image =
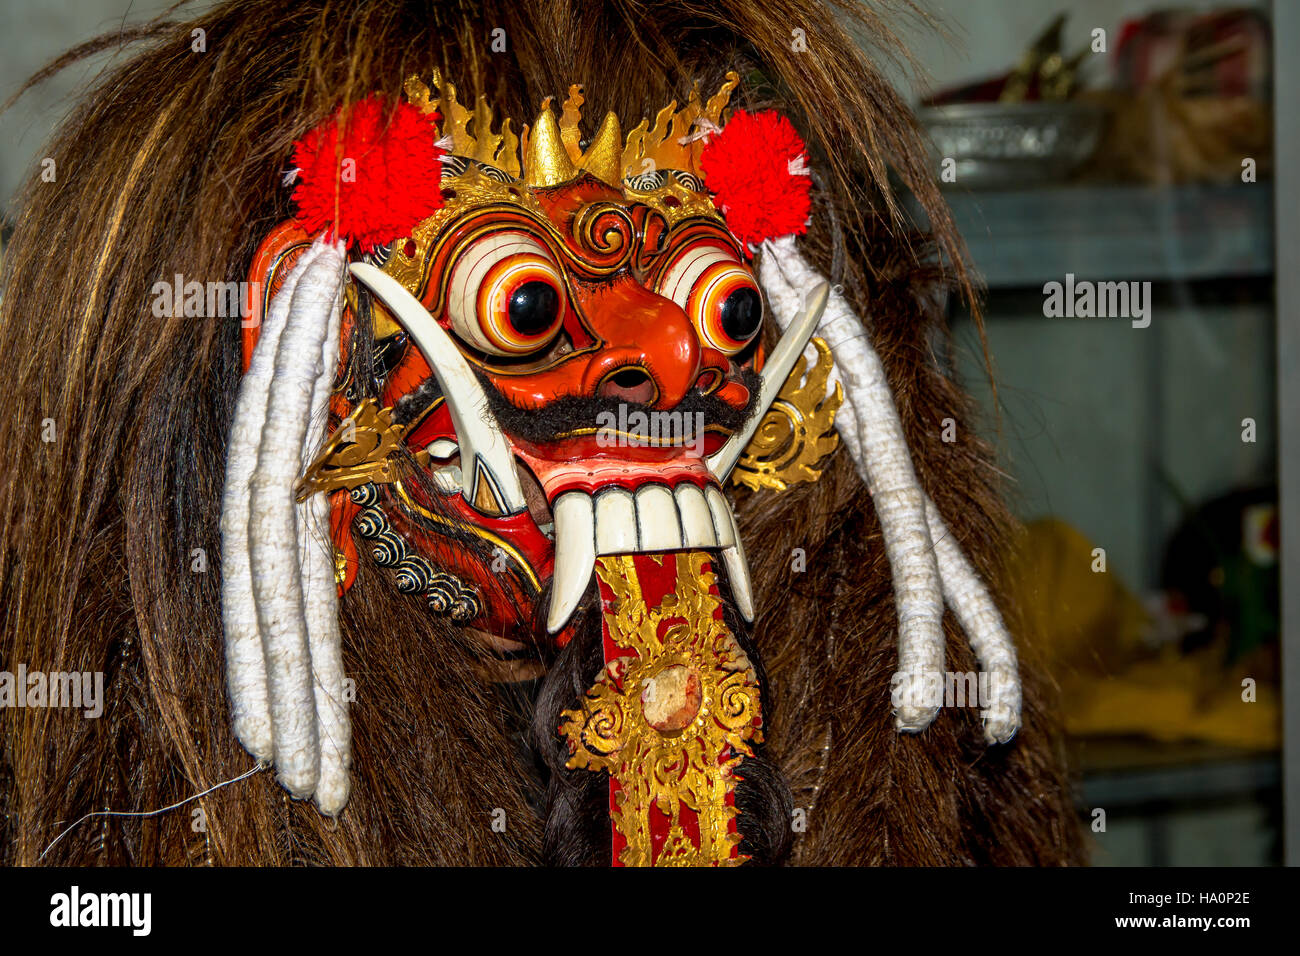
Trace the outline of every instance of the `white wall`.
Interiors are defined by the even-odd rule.
[[[139,23],[158,15],[171,5],[171,0],[0,0],[3,27],[0,31],[0,103],[10,98],[24,81],[58,55],[84,41],[119,28],[124,23]],[[6,203],[39,160],[42,146],[99,70],[113,59],[110,51],[67,70],[28,93],[0,119],[0,198]]]

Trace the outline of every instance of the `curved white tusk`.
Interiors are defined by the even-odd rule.
[[[374,266],[364,263],[353,263],[350,268],[352,274],[384,303],[416,343],[443,389],[453,421],[460,450],[466,501],[486,514],[517,514],[527,507],[510,448],[488,405],[487,397],[460,349],[418,300],[397,281]]]
[[[827,305],[830,284],[822,281],[809,287],[803,305],[803,311],[789,322],[785,332],[765,364],[761,374],[761,382],[758,406],[743,430],[735,434],[707,460],[708,467],[720,482],[724,482],[756,432],[764,416],[774,401],[817,326]]]
[[[548,633],[554,634],[566,624],[589,587],[596,556],[594,502],[585,492],[575,491],[559,495],[553,506],[555,534],[554,563],[551,600],[548,610],[547,627]]]
[[[228,684],[232,700],[233,730],[240,741],[260,762],[269,762],[274,754],[271,720],[267,698],[266,670],[251,576],[249,549],[249,482],[257,464],[258,449],[266,417],[267,399],[275,358],[293,293],[302,272],[295,268],[289,272],[263,319],[260,334],[239,389],[227,453],[227,466],[221,517],[222,551],[222,602]]]
[[[340,249],[318,242],[305,254],[276,357],[256,470],[250,481],[250,552],[253,586],[266,663],[268,690],[278,780],[296,797],[305,797],[314,792],[320,777],[320,747],[312,661],[305,613],[298,522],[292,487],[301,470],[314,385],[332,313],[340,308],[344,260]]]

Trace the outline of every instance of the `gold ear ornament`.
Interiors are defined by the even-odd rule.
[[[780,492],[787,490],[791,484],[817,481],[825,469],[824,460],[839,447],[839,438],[834,429],[835,414],[843,401],[843,389],[838,381],[832,394],[827,395],[826,386],[833,364],[830,348],[822,338],[814,337],[811,341],[817,353],[817,361],[805,376],[806,359],[801,355],[732,474],[732,482],[752,489],[767,488]]]

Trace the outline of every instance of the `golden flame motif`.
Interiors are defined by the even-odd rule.
[[[415,75],[405,80],[406,99],[426,113],[440,112],[440,135],[450,141],[450,153],[485,163],[539,188],[550,187],[570,180],[584,170],[611,185],[621,187],[625,178],[671,168],[699,175],[698,161],[706,140],[694,134],[721,125],[732,92],[739,83],[739,74],[730,71],[718,92],[704,102],[695,90],[681,110],[675,100],[657,114],[653,127],[645,118],[624,138],[617,116],[608,112],[585,150],[581,149],[583,87],[572,85],[557,121],[548,97],[532,127],[524,126],[519,137],[512,131],[510,118],[503,119],[498,130],[493,130],[494,112],[482,94],[477,98],[473,112],[458,102],[455,87],[434,70],[431,88]]]
[[[733,831],[735,770],[745,756],[754,756],[750,743],[762,741],[760,692],[755,670],[724,622],[716,616],[721,601],[710,590],[717,576],[703,569],[711,557],[705,552],[678,552],[659,559],[675,561],[676,585],[655,609],[646,605],[631,555],[598,558],[595,572],[616,598],[604,611],[610,637],[629,654],[609,662],[578,708],[563,712],[560,730],[567,738],[571,755],[566,766],[607,772],[619,783],[618,806],[610,813],[615,829],[627,840],[619,861],[628,866],[737,865],[747,859],[734,851],[743,836]],[[667,672],[685,673],[698,691],[676,721],[665,723],[644,700],[645,689]],[[653,806],[669,820],[668,839],[656,858],[653,854],[650,815]],[[690,838],[682,824],[683,807],[698,815],[699,845]]]
[[[803,355],[799,358],[733,472],[732,481],[756,490],[763,486],[779,492],[786,490],[790,484],[817,481],[826,466],[820,463],[838,447],[839,438],[834,429],[835,415],[843,400],[843,388],[838,382],[832,395],[826,395],[826,385],[832,366],[832,354],[824,339],[814,337],[811,341],[818,355],[817,361],[803,382],[806,361]]]
[[[622,157],[623,176],[634,175],[658,169],[679,169],[699,175],[699,157],[705,144],[704,139],[690,139],[696,127],[703,120],[715,128],[723,125],[723,114],[732,92],[739,83],[739,74],[730,70],[719,91],[702,105],[697,90],[693,90],[685,107],[679,111],[675,100],[658,113],[653,128],[645,119],[629,133]]]
[[[511,129],[511,119],[504,119],[498,132],[492,131],[493,111],[481,93],[472,113],[458,102],[454,85],[444,80],[438,70],[433,70],[432,83],[439,96],[434,97],[429,87],[414,75],[407,79],[404,86],[408,101],[426,113],[440,112],[441,116],[440,134],[451,139],[449,152],[492,165],[517,178],[520,174],[519,140]],[[473,134],[468,130],[472,122]]]
[[[392,423],[392,407],[380,408],[375,400],[368,398],[361,402],[330,436],[319,454],[294,485],[295,500],[301,502],[317,492],[327,493],[341,489],[351,490],[368,483],[383,484],[395,482],[400,477],[398,460],[389,457],[399,448],[408,428]],[[414,455],[416,467],[427,466],[430,456],[426,449]]]

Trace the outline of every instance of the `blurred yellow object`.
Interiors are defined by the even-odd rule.
[[[1254,702],[1243,701],[1243,681],[1249,678],[1249,667],[1234,667],[1230,673],[1219,666],[1220,657],[1208,647],[1186,656],[1171,651],[1157,660],[1140,662],[1115,677],[1062,682],[1062,694],[1066,702],[1065,727],[1071,736],[1143,735],[1162,742],[1193,740],[1251,749],[1277,749],[1280,745],[1280,703],[1275,685],[1261,682],[1254,687]]]
[[[1075,675],[1110,675],[1138,657],[1149,622],[1144,608],[1112,572],[1092,570],[1104,557],[1094,556],[1094,546],[1084,535],[1064,521],[1048,517],[1028,524],[1012,570],[1025,614],[1026,632],[1059,681]]]
[[[1276,687],[1258,677],[1269,672],[1266,649],[1241,661],[1230,670],[1223,668],[1224,649],[1218,642],[1185,655],[1172,645],[1153,650],[1143,640],[1152,629],[1148,612],[1111,571],[1100,571],[1095,546],[1077,530],[1059,519],[1044,519],[1029,523],[1012,569],[1025,614],[1026,633],[1060,685],[1066,731],[1073,736],[1142,735],[1161,742],[1195,740],[1253,749],[1276,749],[1280,744],[1280,701]],[[1254,680],[1253,701],[1244,700],[1246,679]]]

